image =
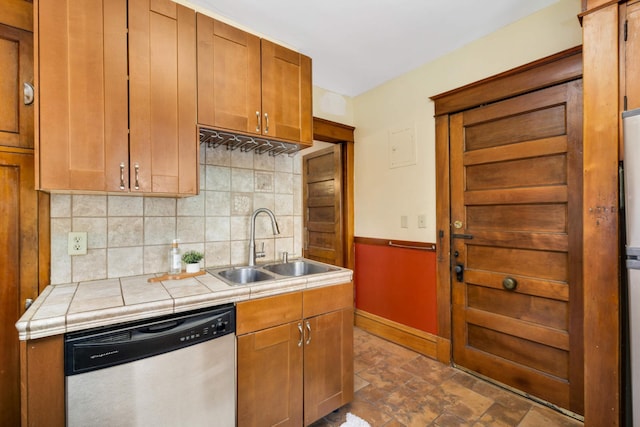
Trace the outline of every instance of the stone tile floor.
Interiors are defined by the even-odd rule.
[[[346,413],[350,412],[369,422],[372,427],[407,427],[421,426],[460,427],[464,426],[483,427],[542,427],[562,427],[583,426],[581,422],[449,366],[370,334],[356,327],[354,333],[354,348],[355,394],[354,401],[337,411],[314,423],[311,427],[338,427],[345,421]]]

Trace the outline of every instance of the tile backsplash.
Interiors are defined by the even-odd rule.
[[[203,267],[245,264],[248,260],[250,217],[255,208],[265,207],[274,211],[280,230],[279,236],[273,236],[268,215],[258,215],[256,223],[256,245],[259,249],[264,244],[266,255],[260,262],[278,259],[283,250],[299,257],[302,253],[302,194],[301,155],[276,157],[252,152],[229,151],[224,148],[211,148],[201,145],[200,195],[191,197],[171,198],[122,195],[51,194],[51,283],[56,284],[164,272],[168,269],[168,252],[172,239],[179,238],[181,251],[193,249],[204,253]],[[66,251],[69,231],[86,231],[88,235],[88,250],[86,255],[69,256]]]

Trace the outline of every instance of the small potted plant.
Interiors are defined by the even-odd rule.
[[[182,256],[182,260],[186,265],[186,273],[196,273],[200,271],[200,262],[203,258],[203,254],[194,250],[190,250],[185,252]]]

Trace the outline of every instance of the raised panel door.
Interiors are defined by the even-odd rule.
[[[130,127],[130,187],[133,192],[180,194],[198,194],[198,141],[196,131],[196,24],[194,11],[168,0],[129,1],[129,61],[130,83],[129,91]]]
[[[32,153],[25,154],[0,151],[0,215],[3,219],[0,223],[0,244],[3,250],[0,256],[0,322],[0,367],[0,426],[19,425],[20,415],[20,363],[18,334],[14,325],[24,312],[26,298],[34,299],[38,294],[38,195],[34,188],[34,158]]]
[[[261,43],[262,55],[262,135],[310,144],[312,143],[312,97],[311,74],[311,58],[263,39]]]
[[[207,126],[257,134],[261,134],[261,86],[260,39],[256,36],[204,15],[197,14],[197,51],[198,63],[197,67],[198,89],[198,123]]]
[[[349,308],[328,313],[306,319],[304,319],[305,334],[304,357],[304,425],[308,425],[344,405],[352,400],[354,391],[353,350],[353,309]]]
[[[0,63],[4,64],[0,71],[0,145],[27,148],[33,148],[34,126],[34,113],[33,100],[24,100],[24,84],[33,85],[33,33],[4,25],[0,25]]]
[[[460,271],[452,275],[453,357],[456,364],[528,394],[579,414],[584,412],[582,257],[582,82],[577,80],[452,115],[450,120],[452,246],[453,262]]]
[[[344,266],[344,242],[342,206],[342,144],[332,144],[332,146],[303,156],[303,197],[305,201],[303,222],[304,220],[305,239],[303,253],[305,257],[337,266]]]
[[[285,426],[298,427],[302,425],[303,391],[303,366],[302,323],[298,321],[243,335],[237,337],[237,376],[238,380],[237,423],[239,427],[256,426]]]
[[[124,191],[129,185],[121,177],[128,166],[127,55],[127,17],[126,0],[39,0],[35,5],[38,16],[35,32],[35,48],[38,71],[36,78],[38,113],[36,120],[36,148],[39,160],[37,187],[44,190]]]

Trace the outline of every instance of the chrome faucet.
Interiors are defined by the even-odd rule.
[[[261,213],[265,213],[269,215],[271,222],[274,236],[280,234],[279,228],[276,220],[275,216],[272,211],[266,208],[259,208],[254,211],[251,217],[250,239],[249,248],[249,266],[255,266],[256,258],[265,257],[264,244],[261,252],[256,252],[255,245],[255,223],[257,215]]]

